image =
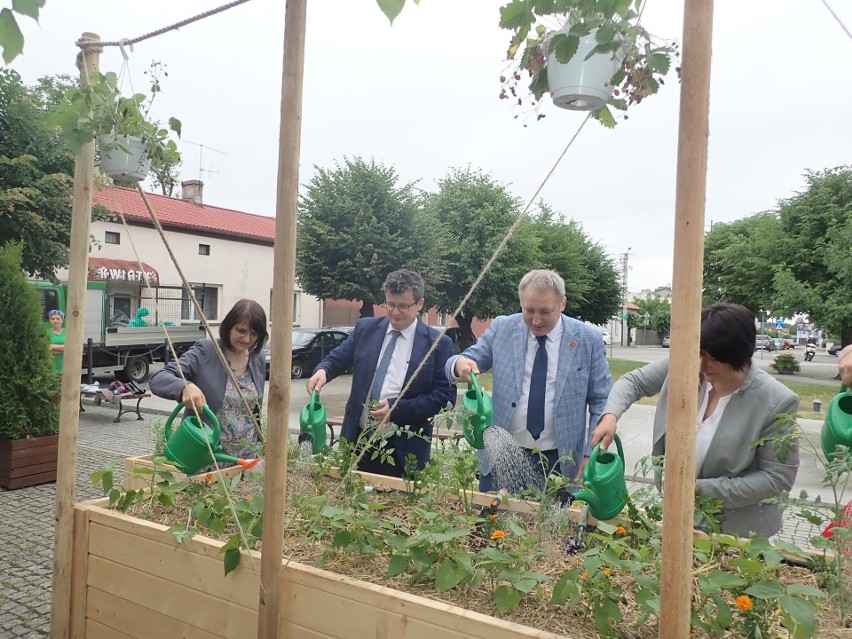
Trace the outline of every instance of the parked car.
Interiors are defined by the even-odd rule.
[[[828,354],[834,356],[839,356],[839,353],[843,348],[842,344],[838,342],[833,344],[832,346],[828,348]]]
[[[671,336],[667,335],[662,338],[662,347],[665,348],[669,348],[670,346],[670,337]]]
[[[461,352],[461,330],[458,326],[448,327],[445,334],[452,341],[455,355]],[[432,325],[431,328],[439,331],[443,331],[445,327],[438,325]],[[470,344],[471,345],[475,344],[477,340],[474,335]]]
[[[773,346],[772,342],[772,338],[766,335],[756,335],[756,350],[764,350],[771,351]]]
[[[609,332],[605,331],[601,331],[602,338],[605,345],[610,345],[612,342],[611,334]]]
[[[341,344],[347,339],[349,332],[341,328],[313,329],[297,328],[292,331],[292,345],[291,378],[308,377],[318,363],[335,348]],[[267,375],[269,375],[270,361],[270,350],[267,346],[264,350]]]
[[[780,338],[773,338],[772,341],[772,350],[783,350],[786,348],[784,344],[784,340]]]

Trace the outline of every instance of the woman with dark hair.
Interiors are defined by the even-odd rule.
[[[781,529],[782,515],[777,506],[760,503],[792,488],[799,466],[799,450],[796,444],[784,455],[779,457],[771,440],[753,447],[752,442],[783,433],[793,425],[781,415],[795,415],[799,405],[799,397],[750,361],[755,349],[756,328],[753,313],[743,306],[732,304],[716,304],[702,310],[700,346],[700,380],[697,386],[699,409],[696,419],[696,448],[695,495],[712,495],[724,504],[722,532],[747,536],[769,537]],[[641,398],[660,394],[654,421],[652,456],[664,455],[666,450],[668,371],[669,362],[665,358],[624,375],[615,383],[609,396],[600,423],[614,429],[617,420],[630,406]]]
[[[216,416],[221,426],[220,443],[225,453],[241,458],[254,456],[253,446],[258,440],[252,415],[248,413],[237,389],[218,357],[213,340],[206,338],[197,342],[175,362],[169,364],[150,378],[150,388],[153,393],[164,398],[182,402],[187,408],[186,414],[194,414],[195,409],[203,417],[202,409],[206,404]],[[260,415],[265,381],[265,360],[262,354],[262,348],[268,336],[266,314],[258,303],[249,299],[241,299],[229,311],[220,325],[218,343],[223,352],[239,388],[253,414]]]

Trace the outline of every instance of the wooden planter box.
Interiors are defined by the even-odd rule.
[[[48,435],[30,439],[8,440],[0,439],[0,487],[11,490],[55,481],[57,473],[58,447],[58,435]]]
[[[142,468],[154,469],[151,455],[130,457],[124,459],[124,477],[123,484],[125,488],[130,489],[146,488],[151,483],[151,475],[138,473],[135,469]],[[176,481],[181,482],[198,482],[205,481],[209,473],[216,478],[221,477],[231,477],[239,474],[244,470],[239,465],[208,473],[202,473],[190,476],[184,474],[169,464]],[[158,474],[154,481],[160,481]]]
[[[225,578],[220,550],[222,543],[199,535],[177,548],[166,527],[106,509],[105,499],[75,505],[74,526],[71,623],[74,637],[93,639],[132,637],[136,639],[183,637],[241,639],[256,635],[260,574],[260,553],[244,551],[240,567]],[[479,639],[516,639],[520,638],[559,639],[557,635],[294,562],[282,563],[281,636],[291,639],[348,639],[364,637],[384,637],[398,639]]]

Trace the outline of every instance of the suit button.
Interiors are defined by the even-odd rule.
[[[516,407],[516,403],[513,402],[511,405],[513,409],[514,408]]]

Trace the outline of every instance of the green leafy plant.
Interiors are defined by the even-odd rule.
[[[6,64],[10,64],[16,57],[22,53],[24,45],[24,37],[17,22],[15,13],[32,18],[38,23],[40,9],[44,7],[46,0],[13,0],[10,8],[0,8],[0,46],[3,50],[3,59]]]
[[[509,67],[501,77],[500,99],[515,100],[520,107],[525,103],[519,87],[525,73],[530,80],[528,86],[534,108],[538,111],[541,98],[548,89],[547,68],[549,51],[559,63],[565,64],[575,56],[582,37],[594,34],[596,45],[589,55],[600,54],[618,57],[621,63],[608,84],[615,88],[608,104],[593,112],[592,116],[608,128],[615,127],[616,121],[609,107],[622,111],[658,92],[678,53],[677,45],[669,42],[658,42],[640,23],[644,0],[549,0],[544,2],[525,0],[513,0],[500,8],[500,26],[512,32],[507,53]]]
[[[778,354],[775,358],[769,365],[779,374],[789,374],[798,373],[800,370],[800,365],[793,355],[789,354]]]
[[[0,247],[0,386],[3,390],[0,394],[0,439],[19,439],[56,434],[59,428],[59,376],[55,373],[46,330],[42,320],[42,312],[36,290],[28,284],[21,265],[23,248],[21,243],[10,242]]]
[[[177,164],[181,159],[175,142],[169,138],[170,130],[180,136],[182,123],[174,117],[169,118],[167,129],[149,118],[150,109],[155,97],[161,90],[158,72],[152,70],[152,82],[150,96],[140,92],[130,96],[121,96],[116,73],[110,72],[106,73],[94,72],[88,76],[88,82],[78,87],[72,87],[66,93],[66,100],[53,111],[47,121],[48,125],[58,127],[62,132],[71,150],[77,154],[84,144],[97,139],[101,152],[108,152],[118,149],[129,152],[120,136],[138,137],[147,147],[147,153],[153,164]]]

